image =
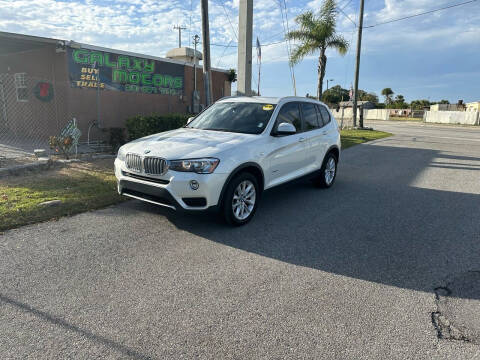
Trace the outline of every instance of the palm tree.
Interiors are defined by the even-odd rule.
[[[298,16],[294,21],[299,25],[299,29],[288,32],[285,37],[289,40],[294,40],[300,43],[293,51],[291,55],[290,61],[292,65],[299,63],[302,59],[309,55],[319,52],[318,67],[317,99],[321,99],[327,59],[325,53],[328,48],[334,48],[342,55],[346,54],[348,50],[349,44],[347,40],[336,32],[336,5],[335,0],[325,0],[317,16],[311,10]]]
[[[384,88],[381,93],[381,95],[385,96],[385,104],[388,105],[392,103],[391,97],[394,93],[394,91],[390,88]]]

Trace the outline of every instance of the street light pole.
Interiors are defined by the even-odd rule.
[[[193,60],[194,66],[194,90],[195,94],[197,90],[197,74],[196,70],[197,52],[197,46],[199,42],[200,38],[199,35],[196,34],[193,38],[194,44],[194,62]]]
[[[332,82],[335,80],[333,79],[329,79],[331,80],[327,79],[327,89],[326,90],[330,89],[329,88],[329,81]]]
[[[197,34],[193,37],[194,47],[193,70],[194,72],[194,90],[192,96],[192,113],[197,113],[198,111],[198,106],[199,100],[198,102],[197,83],[197,73],[196,69],[197,55],[197,46],[200,40],[200,38]]]
[[[358,33],[357,44],[356,55],[355,78],[354,90],[353,109],[353,126],[356,127],[357,113],[358,89],[359,76],[360,62],[361,47],[362,35],[363,24],[364,4],[364,0],[360,0],[360,11],[359,20]],[[363,128],[363,115],[360,119],[360,127]]]

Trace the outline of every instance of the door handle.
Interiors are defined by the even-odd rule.
[[[299,142],[304,142],[306,139],[302,137],[300,139],[299,137]]]

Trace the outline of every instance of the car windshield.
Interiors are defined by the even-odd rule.
[[[213,105],[195,118],[187,127],[197,129],[254,134],[260,134],[264,130],[268,123],[275,108],[274,104],[246,102],[221,102]]]

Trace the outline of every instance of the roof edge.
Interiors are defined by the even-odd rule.
[[[49,38],[23,34],[15,33],[0,31],[0,36],[6,37],[11,39],[15,39],[33,41],[52,44],[56,44],[60,41],[62,41],[63,40],[53,38]]]
[[[171,59],[155,56],[110,48],[82,43],[71,40],[70,41],[61,39],[49,38],[23,34],[6,32],[0,31],[0,37],[5,37],[10,39],[14,39],[38,42],[50,44],[57,44],[58,42],[62,42],[68,45],[73,43],[77,44],[82,48],[93,50],[109,52],[117,54],[130,56],[172,63],[193,67],[195,65],[192,63]],[[211,70],[228,74],[229,70],[225,69],[213,68],[212,66]]]

